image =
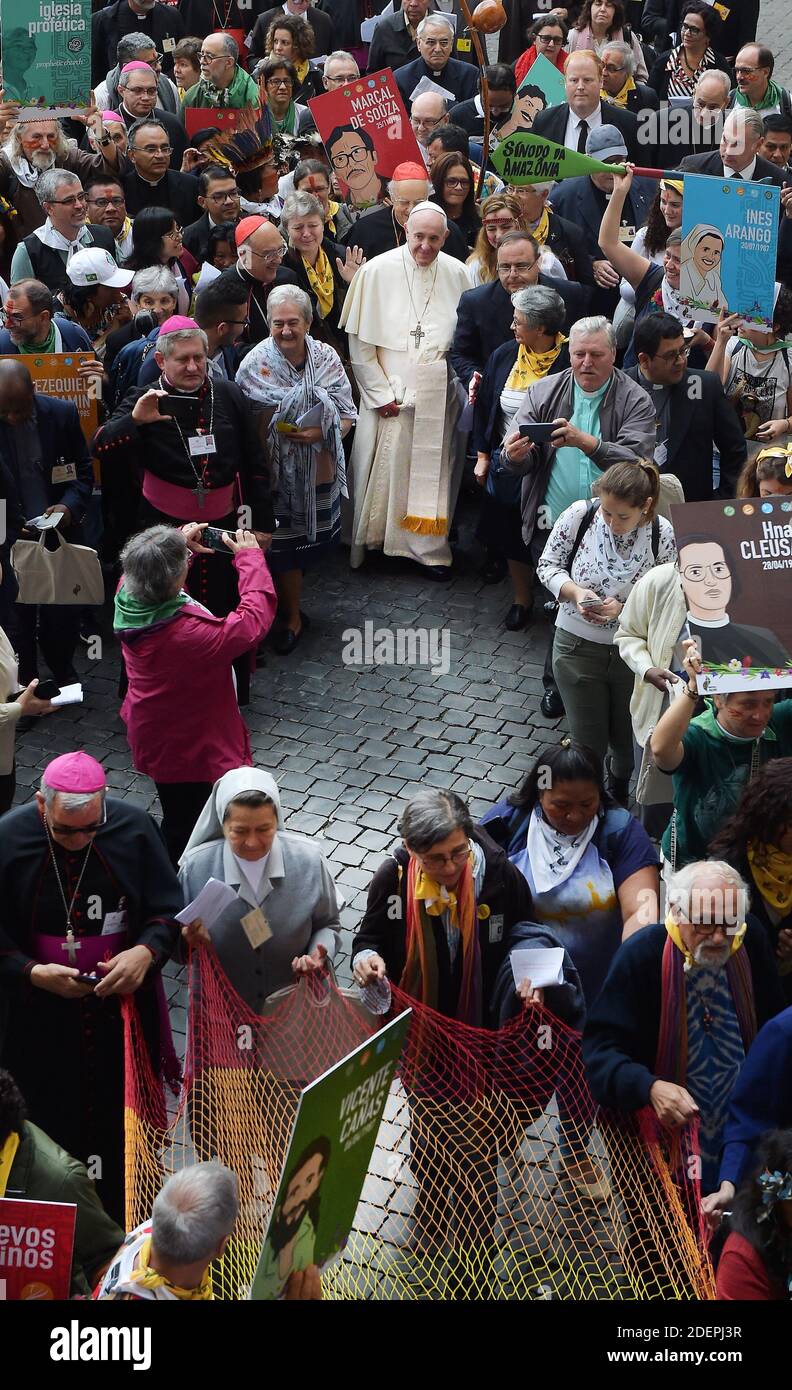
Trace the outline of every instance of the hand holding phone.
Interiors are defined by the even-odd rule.
[[[224,554],[230,557],[232,553],[224,538],[228,533],[220,528],[210,526],[206,526],[203,531],[201,538],[202,544],[207,547],[216,552]]]

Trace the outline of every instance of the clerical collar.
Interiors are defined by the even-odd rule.
[[[168,169],[158,181],[152,181],[147,179],[135,168],[135,173],[138,179],[150,187],[155,188],[159,186],[163,180],[167,179]]]
[[[184,396],[191,399],[202,399],[206,393],[208,388],[208,380],[206,376],[197,390],[186,390],[177,387],[169,382],[164,372],[160,376],[159,383],[160,389],[164,389],[169,394]]]
[[[687,621],[694,623],[697,627],[701,627],[707,629],[713,629],[722,628],[730,624],[730,620],[727,614],[721,618],[710,620],[705,620],[694,616],[689,613],[687,615]]]

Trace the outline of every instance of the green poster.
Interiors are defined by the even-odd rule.
[[[491,161],[497,172],[507,184],[518,186],[541,182],[557,181],[569,177],[602,172],[625,172],[623,166],[606,164],[570,149],[565,146],[519,130],[504,140],[491,155]]]
[[[344,1247],[351,1231],[396,1065],[401,1055],[412,1012],[406,1010],[302,1091],[288,1151],[249,1298],[268,1301],[280,1296],[291,1273],[317,1263],[321,1268]]]
[[[543,54],[539,54],[527,72],[518,89],[518,96],[525,94],[527,88],[532,87],[537,88],[544,98],[544,108],[566,102],[566,92],[564,76]]]
[[[91,0],[2,0],[0,23],[2,31],[2,74],[5,100],[21,101],[23,113],[35,111],[57,116],[68,116],[74,109],[89,105],[91,86]]]

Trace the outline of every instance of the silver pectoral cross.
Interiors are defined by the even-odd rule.
[[[422,338],[427,335],[423,332],[420,322],[419,322],[414,329],[410,331],[409,335],[414,339],[416,348],[420,348],[420,345]]]
[[[66,939],[61,945],[61,949],[67,952],[69,966],[76,966],[76,952],[81,949],[81,943],[75,939],[74,935],[70,927]]]
[[[194,494],[197,500],[199,509],[204,507],[204,497],[205,489],[201,481],[198,481],[194,489]]]

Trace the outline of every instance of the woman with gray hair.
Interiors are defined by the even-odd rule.
[[[499,347],[490,357],[479,385],[474,412],[473,441],[478,454],[474,477],[484,489],[477,534],[490,555],[502,555],[508,562],[515,598],[504,620],[508,630],[520,630],[529,622],[532,598],[532,570],[529,551],[523,540],[520,501],[521,479],[501,464],[501,443],[530,383],[569,367],[568,343],[564,336],[565,306],[557,291],[537,284],[518,291],[511,296],[514,312],[512,327],[515,340]]]
[[[346,336],[339,328],[339,320],[346,293],[346,287],[366,260],[360,247],[345,248],[331,239],[326,230],[322,203],[311,192],[291,192],[286,198],[280,217],[281,229],[288,242],[288,249],[282,265],[293,272],[300,287],[313,298],[316,305],[317,337],[334,347],[344,360],[348,359]]]
[[[106,372],[110,372],[117,357],[124,347],[139,340],[176,313],[179,293],[179,284],[172,270],[164,265],[151,265],[137,271],[132,280],[130,297],[133,317],[130,322],[114,330],[107,336],[103,361]],[[111,395],[113,399],[119,398],[111,386]]]
[[[267,299],[267,314],[270,336],[255,346],[240,365],[236,380],[249,400],[274,410],[269,427],[269,450],[277,482],[273,504],[277,523],[269,556],[278,592],[279,628],[275,638],[276,651],[286,656],[294,650],[306,621],[300,607],[304,569],[320,560],[340,537],[340,499],[347,494],[343,439],[358,418],[349,382],[336,350],[309,335],[314,311],[307,293],[292,285],[273,288]]]
[[[172,862],[176,863],[216,780],[231,769],[251,765],[250,738],[238,707],[232,662],[257,646],[271,625],[275,610],[275,596],[265,557],[253,533],[244,529],[222,537],[238,579],[240,599],[236,610],[218,618],[184,589],[193,554],[212,554],[200,541],[206,523],[191,522],[180,528],[159,524],[133,536],[121,552],[122,578],[115,600],[114,629],[122,645],[128,686],[121,710],[135,768],[156,782],[163,814],[162,827]]]

